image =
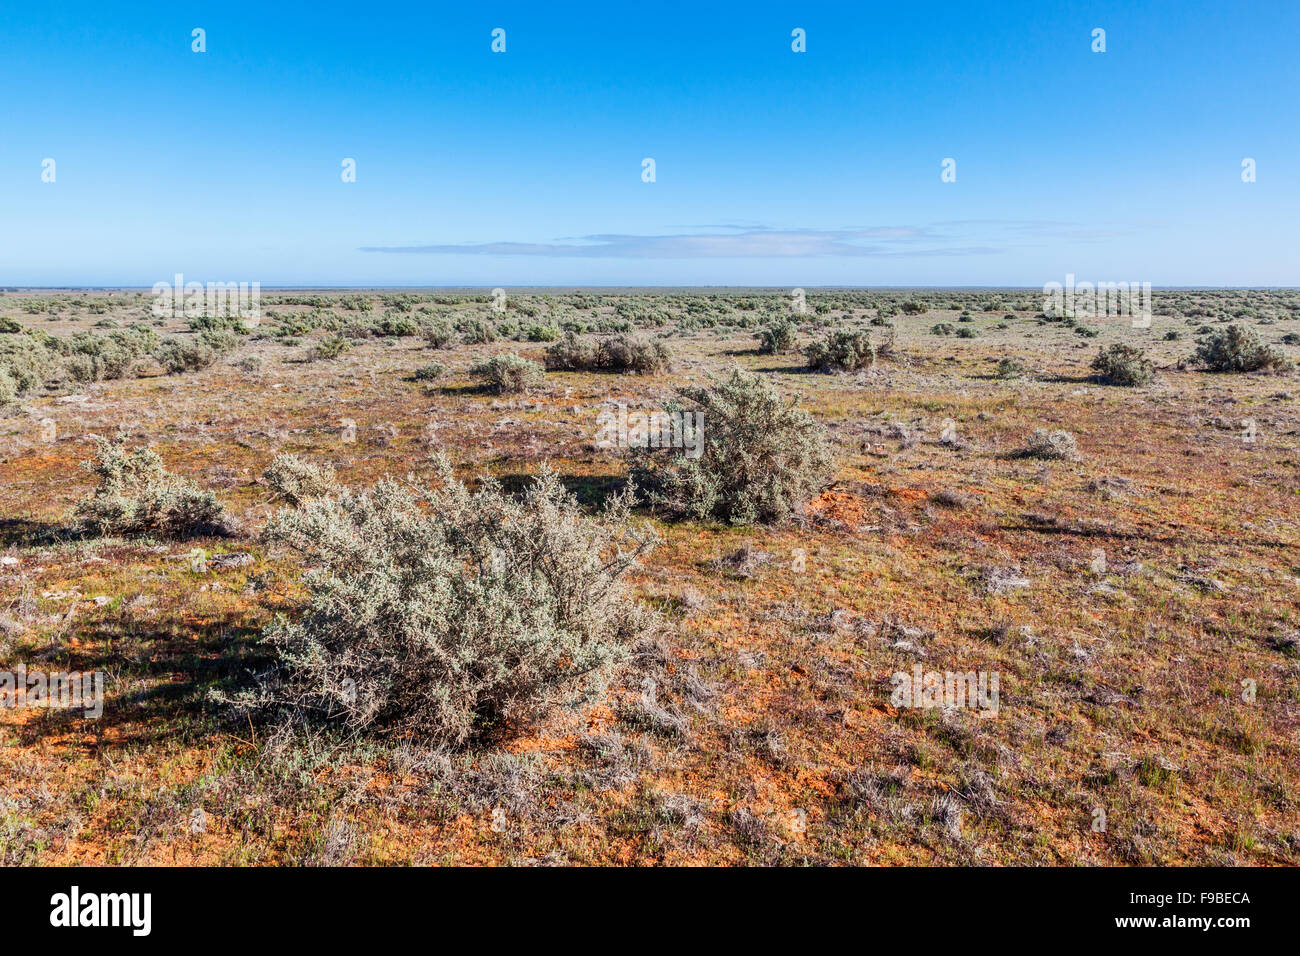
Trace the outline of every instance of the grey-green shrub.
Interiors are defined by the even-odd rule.
[[[447,372],[447,366],[440,362],[432,362],[420,367],[412,374],[416,381],[433,381],[442,377]]]
[[[308,501],[328,495],[338,490],[335,472],[332,466],[327,463],[319,464],[305,461],[292,454],[283,454],[274,458],[263,473],[263,479],[270,490],[274,499],[296,507]]]
[[[1116,343],[1102,349],[1091,363],[1091,368],[1098,373],[1099,380],[1105,384],[1124,386],[1140,386],[1150,383],[1154,378],[1155,373],[1154,364],[1147,358],[1142,350],[1120,343]]]
[[[600,340],[597,350],[597,365],[602,369],[613,371],[626,371],[644,375],[655,374],[668,369],[671,363],[671,351],[662,339],[620,334]]]
[[[319,340],[311,353],[313,358],[317,360],[330,360],[338,357],[351,347],[351,343],[346,337],[339,335],[330,335]]]
[[[834,463],[825,431],[796,401],[786,402],[773,385],[762,376],[736,369],[723,379],[711,378],[705,386],[679,388],[680,399],[665,404],[668,415],[693,413],[701,433],[699,457],[689,457],[683,449],[644,449],[636,451],[632,471],[634,482],[648,490],[648,499],[655,506],[675,516],[720,520],[737,524],[781,521],[825,488],[834,476]]]
[[[1276,348],[1262,344],[1257,333],[1253,330],[1234,323],[1219,331],[1212,332],[1207,340],[1199,345],[1194,358],[1209,370],[1216,372],[1244,372],[1263,371],[1277,373],[1291,369],[1291,362]]]
[[[201,489],[191,480],[173,475],[164,470],[160,457],[151,449],[143,446],[127,452],[123,439],[107,440],[93,435],[97,445],[96,459],[83,463],[98,479],[94,492],[77,504],[75,513],[87,532],[97,535],[179,537],[201,534],[221,534],[229,530],[223,507],[212,492]]]
[[[513,353],[500,353],[472,366],[470,372],[486,379],[488,387],[499,394],[518,394],[530,391],[540,386],[543,382],[545,371],[540,365]]]
[[[154,357],[170,374],[180,374],[207,368],[214,364],[224,355],[234,350],[238,344],[238,337],[227,329],[205,330],[192,338],[176,336],[165,338],[154,351]]]
[[[55,340],[47,336],[19,335],[0,337],[0,370],[4,371],[13,384],[17,397],[42,385],[57,369],[57,349],[48,346]]]
[[[442,321],[436,321],[426,324],[423,328],[423,333],[426,345],[433,349],[446,349],[455,343],[456,333],[449,323]]]
[[[997,378],[1006,380],[1026,377],[1031,374],[1030,369],[1016,357],[1003,357],[999,362],[995,374]]]
[[[878,357],[892,353],[893,347],[893,330],[889,329],[880,343],[873,341],[868,332],[863,330],[835,329],[830,331],[824,341],[811,343],[805,350],[809,367],[814,370],[827,372],[856,370],[874,365]]]
[[[545,362],[547,370],[564,370],[568,371],[591,370],[596,367],[596,346],[591,340],[580,337],[570,330],[559,340],[546,349]]]
[[[666,370],[671,365],[671,352],[664,340],[626,334],[619,334],[592,341],[569,332],[547,349],[545,362],[549,370],[628,372],[640,374],[653,374]]]
[[[344,491],[274,515],[264,532],[267,542],[296,551],[308,569],[301,581],[307,594],[298,614],[268,627],[263,640],[277,654],[278,666],[257,689],[236,699],[245,707],[280,706],[300,721],[328,720],[352,732],[391,733],[444,745],[460,746],[581,701],[602,689],[637,639],[662,628],[658,618],[635,603],[624,579],[657,542],[652,529],[634,527],[630,519],[631,495],[616,496],[597,517],[587,517],[553,472],[546,471],[518,498],[509,497],[490,476],[472,493],[454,478],[448,461],[438,458],[435,484],[383,479],[370,491]]]
[[[459,324],[461,339],[465,344],[481,344],[493,342],[498,338],[497,333],[494,327],[483,320],[478,318],[468,318]]]
[[[790,351],[794,347],[795,335],[795,325],[787,320],[779,320],[756,332],[756,337],[759,341],[759,347],[758,351],[762,354],[778,354]]]
[[[1069,431],[1061,430],[1036,429],[1028,439],[1026,447],[1018,453],[1019,457],[1024,457],[1048,460],[1072,460],[1078,458],[1077,441]]]

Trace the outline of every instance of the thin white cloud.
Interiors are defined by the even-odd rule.
[[[942,235],[920,226],[882,226],[858,229],[830,230],[711,227],[728,231],[658,235],[599,234],[547,242],[504,241],[481,243],[365,246],[360,251],[392,254],[652,259],[865,257],[982,255],[1000,251],[989,246],[952,244]]]

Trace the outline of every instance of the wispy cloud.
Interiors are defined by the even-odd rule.
[[[616,258],[639,259],[889,257],[984,255],[1001,251],[993,246],[953,243],[953,237],[927,227],[909,226],[883,226],[842,230],[774,229],[763,227],[713,227],[707,232],[655,235],[599,234],[541,242],[502,241],[481,243],[361,246],[363,252],[426,255],[529,256],[563,258]]]

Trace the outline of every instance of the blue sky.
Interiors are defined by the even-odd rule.
[[[0,285],[151,285],[181,271],[189,279],[288,285],[1018,285],[1036,287],[1065,278],[1179,285],[1300,285],[1300,2],[1134,2],[607,4],[425,3],[314,3],[296,11],[265,3],[7,3],[0,25]],[[207,53],[191,52],[193,28],[206,29]],[[1257,182],[1240,181],[1244,157],[1256,159]],[[807,53],[791,52],[793,28],[806,30]],[[341,182],[342,159],[356,159],[356,183]],[[1091,52],[1093,28],[1106,29],[1106,53]],[[506,29],[506,53],[490,52],[495,27]],[[956,182],[941,182],[941,161],[956,159]],[[644,157],[656,160],[656,182],[641,181]],[[43,159],[55,159],[55,183],[41,182]]]

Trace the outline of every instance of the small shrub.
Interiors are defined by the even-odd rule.
[[[791,351],[793,347],[795,338],[795,327],[791,322],[784,320],[779,320],[756,333],[756,337],[759,341],[758,351],[762,354],[779,354]]]
[[[657,632],[660,620],[634,603],[624,579],[657,542],[652,530],[632,527],[630,494],[615,497],[596,518],[587,517],[553,472],[545,471],[519,499],[508,497],[491,477],[473,495],[455,478],[445,458],[436,460],[437,486],[383,479],[369,492],[345,491],[275,515],[267,525],[266,540],[297,552],[310,569],[302,580],[308,595],[297,618],[277,621],[263,635],[278,657],[278,666],[256,690],[235,699],[243,707],[281,706],[297,721],[329,719],[351,732],[391,733],[456,747],[582,701],[603,688],[638,638]]]
[[[950,323],[940,322],[931,327],[931,333],[935,335],[952,335],[956,331],[955,326]]]
[[[961,327],[956,330],[956,337],[966,339],[975,338],[977,334],[975,329],[968,327]]]
[[[0,338],[0,368],[12,382],[17,397],[42,385],[57,369],[57,352],[45,343],[54,341],[47,337],[42,339],[32,335],[17,335]]]
[[[998,379],[1015,379],[1027,377],[1031,374],[1030,369],[1019,359],[1012,357],[1005,357],[999,360],[995,374]]]
[[[221,534],[228,530],[223,507],[210,491],[202,490],[193,481],[166,473],[158,454],[145,446],[127,452],[122,439],[110,441],[94,436],[97,446],[96,459],[82,464],[99,479],[95,491],[76,505],[76,514],[89,533],[100,535],[182,537],[198,534]]]
[[[471,373],[485,378],[490,389],[500,394],[519,394],[533,390],[542,384],[545,372],[541,366],[513,353],[499,353],[484,361],[477,363],[470,369]]]
[[[457,332],[446,322],[434,322],[424,326],[423,333],[427,347],[434,349],[445,349],[454,344]]]
[[[1224,330],[1212,332],[1207,340],[1198,346],[1194,359],[1213,372],[1235,373],[1260,371],[1278,373],[1291,369],[1291,362],[1277,349],[1262,344],[1257,333],[1253,330],[1237,324],[1230,324]]]
[[[1019,453],[1019,457],[1035,458],[1046,460],[1072,460],[1078,458],[1077,442],[1072,434],[1064,430],[1054,430],[1038,429],[1029,437],[1026,448]]]
[[[620,334],[601,340],[598,346],[596,360],[599,368],[610,371],[629,372],[645,375],[654,374],[667,370],[671,362],[671,353],[666,343],[660,339]]]
[[[21,324],[9,317],[0,317],[0,335],[5,333],[12,334],[20,333],[23,330]]]
[[[174,336],[163,340],[154,351],[154,357],[171,375],[200,370],[212,366],[224,355],[234,350],[238,344],[238,336],[227,330],[207,330],[190,339]]]
[[[548,370],[564,370],[573,371],[594,369],[596,360],[596,348],[590,341],[577,336],[574,332],[570,331],[546,350],[545,365]]]
[[[1116,343],[1101,350],[1091,363],[1091,368],[1096,371],[1101,383],[1124,386],[1139,386],[1147,384],[1154,378],[1154,366],[1141,350],[1124,344]]]
[[[284,502],[291,507],[296,507],[310,500],[326,496],[338,490],[334,468],[327,463],[317,464],[305,461],[291,454],[282,454],[273,459],[263,473],[263,479],[271,491],[273,499]]]
[[[0,408],[17,400],[18,393],[18,389],[16,384],[5,368],[0,367]]]
[[[554,342],[560,338],[561,331],[557,326],[532,324],[520,327],[521,337],[530,342]]]
[[[471,318],[461,322],[459,326],[462,341],[466,344],[485,344],[495,341],[498,336],[494,327],[481,319]]]
[[[880,344],[872,341],[868,333],[861,330],[835,329],[830,332],[825,341],[812,343],[805,350],[809,367],[814,370],[827,372],[856,370],[874,365],[878,357],[884,357],[892,353],[893,331],[889,330]]]
[[[320,340],[315,346],[312,352],[312,357],[316,360],[331,360],[338,357],[352,346],[346,337],[339,335],[331,335]]]
[[[433,381],[442,377],[447,372],[447,366],[440,362],[431,362],[417,369],[414,373],[415,380],[420,381]]]
[[[672,354],[664,340],[621,334],[590,342],[570,332],[547,349],[546,366],[550,370],[632,372],[639,374],[654,374],[669,369]]]
[[[649,490],[649,502],[673,515],[741,524],[783,520],[826,487],[834,475],[834,463],[825,432],[797,402],[787,403],[765,378],[735,368],[726,379],[710,379],[706,386],[678,389],[681,400],[667,403],[668,414],[695,414],[699,457],[689,457],[680,449],[648,449],[638,452],[632,471],[635,482]]]

